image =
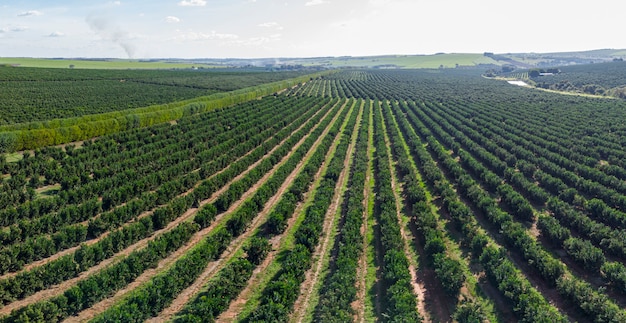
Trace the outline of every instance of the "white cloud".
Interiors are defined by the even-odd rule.
[[[60,37],[64,37],[65,35],[64,33],[57,31],[56,31],[46,36],[49,37],[53,38]]]
[[[173,16],[168,16],[164,18],[167,23],[177,23],[181,21],[180,18]]]
[[[305,3],[305,6],[313,6],[320,5],[328,3],[330,3],[330,1],[322,0],[312,0]]]
[[[23,32],[29,29],[27,28],[29,27],[21,26],[15,26],[11,27],[6,27],[0,28],[0,33],[19,32]]]
[[[196,32],[192,31],[188,31],[180,34],[176,38],[177,40],[190,41],[213,40],[235,40],[239,38],[239,36],[234,34],[220,33],[215,32],[217,31],[211,31],[210,33]]]
[[[29,10],[31,11],[27,11],[19,13],[17,16],[25,17],[26,16],[39,16],[43,15],[43,12],[35,10]]]
[[[179,1],[179,6],[204,6],[208,3],[207,2],[206,0],[184,0],[180,2]]]
[[[273,28],[278,30],[282,30],[283,28],[281,25],[276,22],[267,22],[258,25],[259,27],[268,28]]]
[[[232,40],[227,42],[227,44],[239,46],[260,46],[269,43],[273,42],[280,41],[282,36],[281,34],[275,34],[268,37],[255,37],[246,39],[238,40]]]
[[[28,27],[19,26],[17,27],[10,28],[10,31],[15,32],[22,32],[28,30]]]

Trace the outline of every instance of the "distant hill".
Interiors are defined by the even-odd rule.
[[[182,69],[216,67],[259,68],[270,70],[282,70],[332,68],[373,68],[382,69],[405,68],[478,68],[483,69],[507,67],[513,69],[523,69],[573,65],[606,62],[621,58],[626,58],[626,49],[599,49],[594,50],[575,52],[531,53],[441,53],[429,55],[396,55],[362,56],[321,57],[299,58],[272,58],[250,59],[228,58],[168,59],[125,60],[123,59],[83,58],[66,59],[62,58],[0,58],[0,65],[13,65],[31,67],[77,68],[146,69]]]
[[[597,63],[610,62],[615,59],[626,58],[626,49],[601,49],[595,50],[573,52],[536,53],[518,53],[498,54],[495,58],[500,62],[505,62],[520,68],[543,67],[550,67]],[[499,61],[498,58],[504,59]]]

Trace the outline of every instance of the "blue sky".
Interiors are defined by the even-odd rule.
[[[296,57],[397,54],[430,54],[438,52],[479,53],[487,51],[499,53],[568,51],[607,48],[626,48],[626,40],[623,36],[623,11],[618,1],[604,0],[583,3],[559,0],[498,1],[494,0],[261,0],[202,0],[38,1],[0,1],[0,57],[83,57],[158,58],[172,57],[189,58],[221,58]]]

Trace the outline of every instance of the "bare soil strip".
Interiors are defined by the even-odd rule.
[[[268,266],[272,263],[280,251],[279,249],[288,233],[292,231],[297,219],[297,216],[293,216],[287,221],[287,226],[283,234],[273,237],[270,241],[272,248],[266,257],[266,258],[254,271],[249,281],[249,283],[233,301],[229,304],[229,308],[220,315],[216,320],[216,322],[231,322],[235,320],[254,291],[259,288],[259,284],[262,280],[263,273]],[[307,202],[300,202],[296,207],[293,214],[295,215],[300,213],[304,208]],[[314,192],[310,190],[305,193],[303,201],[308,201],[311,197],[311,193]],[[318,179],[321,175],[321,167],[314,177],[314,181]]]
[[[413,235],[408,233],[407,234],[402,212],[403,208],[401,202],[403,200],[398,191],[398,184],[396,176],[395,166],[390,149],[391,145],[385,123],[383,121],[384,139],[386,144],[391,176],[391,187],[394,194],[395,200],[396,217],[398,222],[403,243],[403,250],[409,262],[408,268],[411,278],[411,284],[413,291],[417,298],[417,309],[423,319],[424,323],[431,323],[430,313],[426,309],[425,303],[426,295],[426,287],[423,281],[418,280],[416,265],[418,261],[415,256],[410,250],[409,241],[413,241]]]
[[[355,322],[365,323],[366,318],[366,313],[367,281],[368,257],[368,251],[370,248],[368,241],[368,234],[372,229],[369,225],[369,220],[370,216],[369,209],[370,201],[373,200],[373,188],[371,184],[372,178],[373,155],[372,142],[373,138],[372,117],[372,110],[370,110],[369,116],[363,116],[369,118],[368,137],[368,165],[365,179],[363,207],[363,223],[361,229],[361,233],[363,237],[363,250],[358,265],[357,272],[358,278],[356,284],[357,292],[355,301],[351,304],[355,314]],[[377,311],[381,307],[377,305]],[[371,105],[371,101],[366,103]]]
[[[357,273],[357,280],[356,284],[357,292],[355,301],[351,305],[355,314],[354,318],[354,322],[358,322],[362,323],[365,322],[365,305],[366,289],[367,257],[367,238],[366,234],[368,230],[368,202],[370,193],[370,189],[367,184],[370,182],[371,175],[368,173],[365,178],[366,184],[364,191],[364,198],[363,203],[364,207],[363,216],[363,220],[360,232],[363,237],[363,250],[358,262]]]
[[[245,241],[249,238],[264,221],[270,212],[303,168],[307,161],[317,149],[323,138],[329,130],[339,114],[337,114],[319,138],[315,142],[307,153],[292,172],[288,176],[275,195],[271,197],[265,205],[263,209],[255,218],[245,233],[233,240],[225,252],[218,260],[211,263],[193,284],[183,291],[179,295],[168,307],[161,312],[159,316],[147,321],[150,322],[161,322],[171,320],[173,316],[183,308],[186,303],[202,289],[215,275],[235,254],[243,245]],[[282,162],[271,171],[272,174],[283,163]],[[266,174],[263,178],[272,176]],[[287,155],[283,161],[288,159]],[[241,202],[245,201],[242,197]],[[292,152],[296,149],[295,147]]]
[[[241,312],[248,301],[256,291],[260,288],[259,284],[263,284],[264,272],[280,252],[280,247],[283,243],[284,239],[295,230],[294,226],[298,219],[298,215],[303,211],[304,207],[313,196],[311,194],[315,191],[311,189],[322,175],[323,164],[314,175],[313,181],[309,189],[304,195],[303,201],[298,204],[294,210],[293,215],[287,222],[287,226],[282,234],[274,236],[270,241],[272,248],[265,259],[254,271],[250,279],[248,284],[230,304],[227,310],[222,313],[216,320],[218,322],[232,322]]]
[[[282,234],[274,236],[270,241],[272,248],[263,263],[258,266],[254,271],[247,285],[236,298],[229,304],[229,308],[216,318],[216,322],[230,322],[235,321],[238,316],[240,316],[247,303],[251,298],[255,297],[255,293],[264,288],[260,285],[268,278],[266,270],[272,263],[276,257],[284,248],[284,242],[287,237],[292,236],[297,228],[296,224],[302,217],[302,212],[304,208],[313,198],[323,172],[330,157],[333,149],[331,147],[322,164],[314,176],[312,182],[304,196],[303,201],[298,204],[289,220],[286,228]],[[328,130],[335,123],[336,118],[329,126]],[[326,130],[320,138],[324,138],[327,133]],[[342,108],[345,108],[347,102],[344,102]],[[337,115],[341,114],[338,111]]]
[[[286,229],[284,234],[275,236],[270,240],[271,246],[271,250],[268,254],[263,262],[255,268],[247,286],[243,289],[236,299],[235,299],[229,304],[229,308],[220,315],[216,320],[216,322],[232,322],[239,314],[255,289],[259,288],[259,284],[262,279],[262,274],[265,270],[275,259],[279,252],[279,248],[282,243],[287,232],[291,231],[297,219],[297,216],[293,216],[288,220]],[[299,213],[303,210],[305,203],[300,202],[294,211],[294,215]],[[304,202],[311,196],[311,191],[304,194]],[[319,178],[321,173],[321,172],[316,173],[315,179]],[[211,279],[206,279],[205,283],[209,281]]]
[[[312,294],[317,291],[316,285],[324,278],[319,276],[324,266],[327,262],[324,261],[332,246],[330,243],[331,237],[337,235],[337,221],[341,214],[339,207],[343,204],[343,198],[348,182],[350,167],[352,163],[353,154],[361,118],[362,110],[358,116],[352,133],[352,137],[345,156],[343,164],[343,168],[338,178],[332,202],[327,211],[324,222],[322,232],[324,232],[323,240],[318,244],[312,258],[313,264],[310,269],[306,272],[304,281],[300,289],[300,294],[294,305],[294,309],[290,321],[297,322],[302,322],[307,312]],[[361,109],[354,106],[353,109]],[[336,139],[337,144],[339,140]]]
[[[0,315],[9,314],[12,310],[20,308],[39,301],[59,295],[74,285],[79,281],[122,259],[132,252],[146,246],[148,242],[153,240],[160,234],[171,230],[179,224],[192,218],[199,208],[191,208],[181,216],[175,220],[171,222],[164,228],[154,232],[151,236],[136,243],[117,253],[113,256],[105,260],[74,278],[66,281],[51,288],[36,293],[19,301],[13,302],[0,309]],[[231,184],[241,179],[282,145],[289,138],[285,138],[282,142],[271,150],[260,159],[251,165],[243,172],[234,178],[220,189],[214,193],[211,197],[201,202],[200,207],[213,202],[230,187]],[[294,148],[286,155],[288,156],[303,143],[306,136],[294,146]],[[224,212],[216,217],[213,223],[218,223],[224,215]],[[191,190],[182,194],[189,194]],[[233,205],[240,205],[239,201]],[[301,127],[291,133],[297,132]]]
[[[264,260],[254,271],[252,276],[250,277],[248,285],[241,291],[237,298],[230,303],[229,308],[220,315],[215,322],[232,322],[241,312],[244,306],[250,298],[253,293],[260,288],[259,284],[263,278],[263,273],[268,266],[272,263],[280,251],[280,247],[288,234],[291,233],[300,213],[303,211],[305,205],[312,196],[313,190],[309,189],[315,185],[311,183],[311,186],[304,196],[303,201],[298,204],[293,213],[293,215],[288,221],[286,229],[279,235],[274,236],[270,241],[272,248]],[[313,183],[316,183],[321,176],[324,165],[322,165],[314,176]],[[326,130],[320,138],[323,138],[327,132]],[[332,121],[328,129],[335,123]]]
[[[104,311],[111,306],[124,298],[126,294],[149,280],[157,274],[172,265],[176,260],[204,238],[219,225],[226,220],[224,218],[231,214],[258,190],[274,173],[279,167],[283,165],[305,140],[316,127],[315,127],[297,143],[293,147],[279,162],[247,191],[242,196],[239,200],[233,203],[226,212],[219,214],[210,226],[196,233],[187,244],[166,258],[160,261],[157,267],[146,271],[124,289],[118,291],[115,295],[104,300],[96,304],[90,308],[82,312],[77,316],[69,318],[63,322],[81,322],[88,321]],[[217,192],[211,198],[200,203],[200,207],[216,200],[218,196],[227,190],[231,183],[241,178],[272,153],[270,152],[254,164],[250,166],[247,170]],[[236,238],[229,246],[225,252],[227,257],[220,257],[216,264],[211,264],[217,269],[221,268],[223,260],[229,258],[237,248],[232,248],[234,243],[241,245],[244,239]],[[189,220],[199,210],[191,208],[183,216]],[[258,216],[254,221],[255,225],[259,225]],[[313,146],[318,145],[321,140],[318,139]],[[279,144],[272,151],[272,152],[280,146]]]
[[[502,321],[507,322],[516,320],[511,313],[502,319],[496,312],[496,308],[502,313],[511,311],[505,307],[501,296],[495,298],[490,296],[486,288],[490,288],[492,292],[497,291],[485,277],[485,272],[479,264],[472,263],[469,257],[467,248],[460,248],[459,243],[462,234],[452,225],[448,226],[444,223],[452,221],[449,214],[442,205],[442,201],[435,199],[428,189],[428,185],[423,181],[413,155],[409,160],[426,192],[427,199],[435,213],[439,214],[438,229],[450,232],[450,237],[444,237],[448,250],[448,256],[459,260],[466,269],[467,278],[456,301],[457,305],[462,299],[471,300],[480,299],[483,303],[489,321],[496,322]],[[427,309],[441,319],[451,320],[452,309],[448,304],[451,300],[445,301],[450,298],[443,292],[433,269],[419,266],[417,274],[420,281],[426,286],[425,299]],[[413,246],[417,249],[418,254],[424,255],[423,244],[416,239]],[[419,236],[418,229],[414,221],[409,223],[409,227],[414,237]],[[411,155],[405,136],[400,130],[400,138],[408,154]],[[392,121],[395,127],[398,127],[396,116],[392,114]]]
[[[16,272],[11,272],[0,276],[0,281],[14,276],[18,274],[46,264],[66,255],[74,252],[80,248],[80,245],[60,251],[52,256],[31,263],[25,266],[20,270]],[[197,183],[190,189],[185,192],[175,196],[172,200],[176,198],[185,196],[189,194],[200,185],[203,181],[208,180],[228,170],[229,166],[218,171],[207,178]],[[163,205],[159,205],[145,212],[125,223],[125,225],[132,223],[152,214],[157,208],[165,206]],[[246,173],[268,156],[272,154],[278,147],[282,146],[289,137],[287,137],[272,149],[261,159],[249,167],[244,173]],[[109,230],[96,238],[83,242],[83,244],[88,245],[95,244],[107,236],[110,232]],[[234,163],[246,157],[254,151],[254,148],[232,162]],[[307,120],[302,125],[292,132],[292,134],[300,130],[309,121]],[[241,177],[238,177],[227,184],[228,188],[232,182]],[[80,223],[80,224],[88,225],[89,220]],[[313,118],[319,113],[319,111],[310,116]],[[272,139],[271,138],[267,138],[261,145]],[[116,207],[117,208],[124,206],[126,202]],[[192,172],[197,172],[201,169],[199,168]],[[95,219],[101,215],[99,214],[94,217]]]

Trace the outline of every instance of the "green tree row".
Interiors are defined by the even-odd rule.
[[[335,243],[333,254],[338,255],[331,262],[329,273],[324,282],[319,293],[319,302],[316,307],[314,317],[317,322],[343,322],[352,320],[354,314],[351,304],[356,298],[357,291],[356,287],[358,260],[363,249],[363,236],[360,231],[363,221],[364,208],[363,204],[364,196],[365,178],[368,165],[368,151],[369,121],[371,113],[370,102],[357,101],[357,106],[362,106],[363,110],[356,141],[353,159],[349,175],[348,189],[344,194],[344,204],[341,209],[343,220],[338,236]]]
[[[304,212],[304,219],[294,234],[295,246],[286,252],[280,260],[281,269],[265,287],[262,292],[261,302],[243,321],[249,322],[268,321],[286,321],[293,306],[298,297],[301,283],[303,282],[306,271],[310,268],[312,262],[311,258],[320,238],[325,217],[332,200],[337,182],[337,174],[341,172],[352,132],[354,128],[359,109],[346,107],[339,119],[331,128],[320,144],[320,154],[310,157],[317,160],[321,164],[334,141],[339,140],[338,145],[318,187],[316,188],[313,200]],[[348,111],[352,111],[346,122],[345,130],[340,132]],[[342,133],[339,139],[335,138]]]

